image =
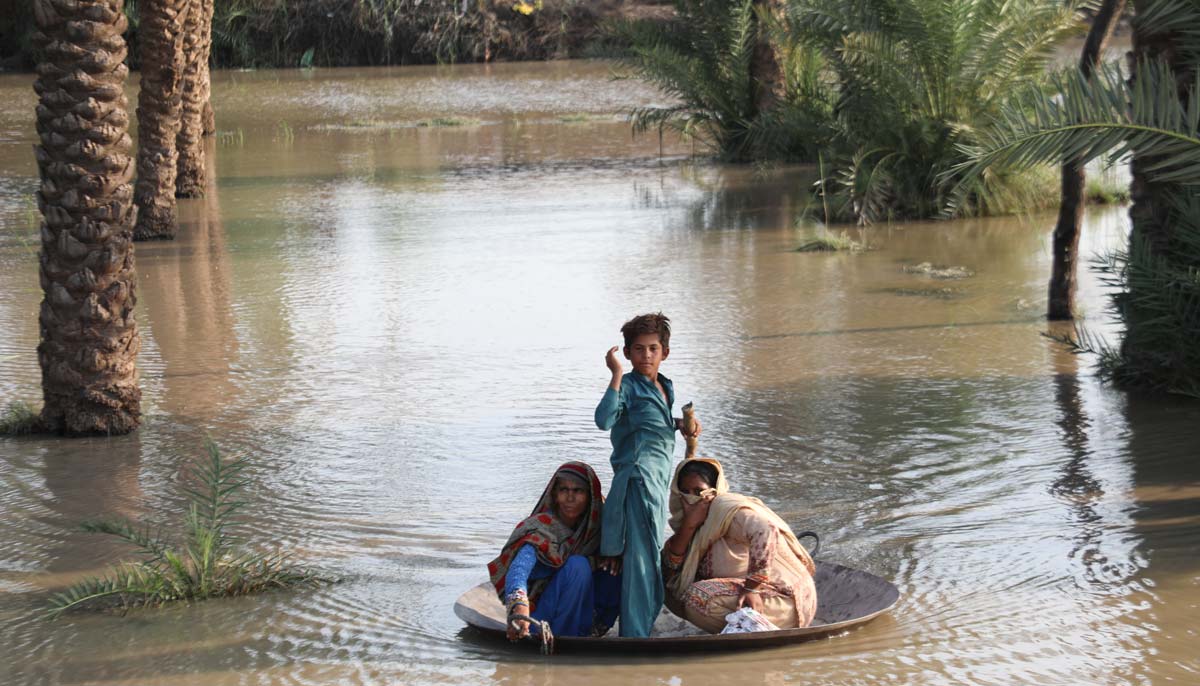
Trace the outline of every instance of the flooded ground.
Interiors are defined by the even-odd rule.
[[[1200,405],[1179,400],[1134,398],[1099,385],[1084,365],[1041,335],[1052,217],[883,226],[851,234],[876,249],[858,254],[794,253],[815,228],[797,221],[809,172],[718,167],[688,160],[690,148],[649,136],[633,140],[619,113],[658,97],[637,83],[608,80],[608,65],[583,63],[216,74],[215,193],[183,204],[179,240],[137,246],[145,426],[133,436],[109,439],[0,439],[0,683],[9,684],[713,684],[1168,684],[1200,681],[1196,618],[1200,596]],[[450,611],[456,595],[485,578],[484,566],[562,460],[587,460],[609,479],[607,438],[590,421],[608,378],[602,358],[628,315],[661,308],[676,322],[671,356],[662,369],[706,422],[700,451],[724,460],[735,490],[760,496],[797,528],[822,532],[825,558],[893,579],[903,594],[893,613],[845,636],[751,654],[646,658],[541,656],[474,638]],[[279,543],[305,563],[343,580],[333,586],[116,615],[74,614],[52,623],[39,616],[50,593],[129,554],[122,545],[77,531],[79,521],[109,513],[177,523],[183,496],[180,467],[200,452],[205,434],[254,461],[248,515],[257,540]],[[38,401],[35,171],[31,77],[0,76],[0,395]],[[1089,211],[1083,249],[1089,255],[1125,240],[1126,212],[1116,208]],[[1089,272],[1080,289],[1088,326],[1107,331],[1101,287]],[[975,276],[945,281],[903,269],[921,263],[967,267]]]

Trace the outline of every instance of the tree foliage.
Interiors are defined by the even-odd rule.
[[[1154,161],[1142,168],[1155,182],[1200,185],[1200,87],[1200,75],[1189,90],[1187,101],[1178,98],[1176,73],[1162,62],[1148,62],[1139,64],[1131,80],[1116,63],[1106,65],[1090,80],[1076,68],[1053,76],[1051,96],[1038,89],[1023,89],[1022,97],[1002,109],[991,126],[980,132],[977,144],[963,147],[969,159],[960,165],[966,180],[984,174],[993,167],[1020,168],[1075,159],[1087,162],[1103,156],[1122,159],[1135,152]]]
[[[655,83],[676,104],[638,108],[632,113],[635,133],[652,129],[671,130],[709,145],[723,159],[736,161],[779,156],[781,151],[804,157],[813,155],[823,127],[832,117],[832,94],[821,55],[806,45],[786,41],[784,24],[759,15],[753,0],[675,0],[676,21],[665,29],[661,24],[641,21],[616,24],[614,33],[631,46],[631,55],[623,59],[627,74]],[[772,112],[759,112],[756,103],[756,85],[751,74],[755,47],[759,40],[773,40],[787,48],[780,51],[787,98]]]
[[[1013,168],[1077,158],[1087,161],[1105,155],[1138,158],[1136,173],[1147,183],[1156,185],[1165,204],[1161,242],[1135,231],[1127,248],[1109,252],[1097,261],[1096,268],[1112,291],[1111,310],[1126,327],[1121,345],[1112,345],[1081,327],[1065,342],[1078,351],[1098,354],[1100,376],[1130,387],[1200,396],[1200,274],[1200,69],[1200,2],[1173,0],[1152,3],[1135,21],[1143,36],[1171,34],[1177,63],[1140,59],[1129,79],[1116,64],[1107,65],[1090,81],[1075,69],[1056,76],[1051,94],[1026,90],[1019,106],[1006,107],[974,148],[965,149],[971,160],[960,167],[967,179],[980,176],[998,164]]]
[[[959,169],[979,130],[1011,103],[1015,93],[1027,84],[1045,84],[1047,67],[1063,39],[1082,31],[1079,2],[1032,0],[791,0],[784,16],[777,20],[750,1],[677,0],[678,24],[669,31],[634,26],[625,28],[635,56],[628,62],[632,73],[656,84],[677,101],[674,105],[635,111],[635,130],[662,126],[710,144],[721,157],[734,160],[780,158],[820,163],[824,171],[818,186],[832,220],[866,223],[888,218],[935,217],[946,205],[951,191],[959,187]],[[954,209],[963,213],[1005,212],[1047,202],[1054,196],[995,164],[986,175],[972,178]],[[769,112],[756,112],[749,63],[755,40],[771,40],[783,58],[786,85],[783,101]]]

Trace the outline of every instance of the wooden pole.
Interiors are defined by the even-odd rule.
[[[684,427],[688,434],[693,433],[696,424],[694,408],[692,402],[688,402],[682,409]],[[685,459],[690,459],[695,458],[698,441],[697,437],[685,435],[686,448]]]

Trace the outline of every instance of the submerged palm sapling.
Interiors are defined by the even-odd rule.
[[[278,550],[264,553],[243,549],[230,529],[235,526],[234,516],[246,503],[238,497],[248,482],[243,473],[249,462],[244,455],[225,462],[214,442],[208,441],[206,455],[192,466],[189,477],[195,483],[185,489],[189,502],[184,540],[176,544],[163,536],[161,528],[149,523],[137,523],[126,520],[100,520],[83,523],[83,529],[90,532],[110,534],[134,545],[142,555],[141,561],[120,563],[103,576],[85,579],[52,598],[48,615],[53,618],[72,608],[90,605],[126,608],[217,597],[244,595],[270,589],[323,581],[314,572],[292,565],[287,553]]]

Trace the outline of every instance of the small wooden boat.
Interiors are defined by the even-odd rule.
[[[675,652],[729,650],[769,647],[801,642],[841,632],[865,623],[890,610],[899,599],[899,590],[891,583],[874,575],[833,563],[818,560],[815,580],[819,606],[812,624],[808,627],[749,633],[714,635],[706,633],[663,610],[649,638],[623,638],[616,636],[616,629],[603,637],[554,637],[555,652],[603,651],[608,652]],[[457,616],[482,634],[503,639],[505,635],[505,610],[490,583],[484,582],[461,595],[453,608]],[[540,643],[540,638],[530,637],[530,644]]]

